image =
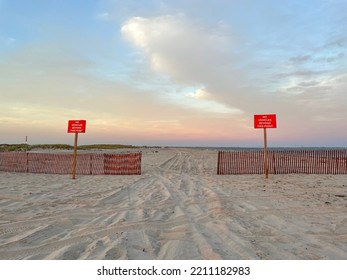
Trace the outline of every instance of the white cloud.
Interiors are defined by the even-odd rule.
[[[250,119],[254,113],[266,113],[273,112],[278,113],[284,123],[304,122],[308,130],[308,121],[322,114],[331,114],[333,119],[340,119],[346,115],[343,105],[346,99],[339,88],[347,86],[345,82],[336,82],[333,77],[338,73],[331,72],[332,62],[326,65],[316,64],[315,59],[320,53],[309,47],[295,51],[281,48],[281,44],[274,45],[272,41],[266,41],[266,36],[260,39],[258,34],[254,37],[240,37],[240,33],[233,32],[233,26],[229,27],[223,24],[207,25],[181,14],[152,17],[132,17],[123,24],[121,31],[124,38],[144,54],[152,71],[168,76],[171,80],[182,86],[191,89],[183,93],[185,98],[176,97],[179,103],[189,105],[206,111],[233,114],[238,113]],[[274,37],[283,39],[283,31]],[[193,90],[198,85],[204,86]],[[339,54],[339,59],[345,58]]]
[[[205,99],[209,97],[210,95],[210,93],[204,88],[200,88],[193,92],[187,93],[187,96],[191,97],[195,99]]]
[[[103,21],[109,21],[111,18],[109,13],[105,12],[101,13],[100,13],[96,15],[96,18]]]
[[[184,94],[185,97],[191,97],[183,102],[181,97],[177,97],[181,103],[187,103],[194,107],[207,111],[226,113],[239,113],[238,105],[243,103],[243,97],[238,88],[243,82],[241,71],[232,68],[237,64],[233,62],[240,59],[233,54],[232,41],[225,24],[217,23],[213,27],[188,19],[185,15],[179,14],[148,18],[136,17],[131,18],[123,24],[121,31],[124,38],[147,56],[149,65],[152,71],[169,77],[171,81],[182,87],[190,88],[203,84],[204,88]],[[232,101],[228,100],[233,95]]]
[[[207,79],[217,67],[220,68],[230,63],[230,39],[227,35],[223,33],[223,29],[218,26],[214,28],[199,25],[189,20],[183,15],[168,15],[151,18],[134,17],[125,22],[121,30],[124,38],[138,48],[142,49],[149,57],[150,64],[153,70],[169,76],[176,81],[186,83],[198,83]]]

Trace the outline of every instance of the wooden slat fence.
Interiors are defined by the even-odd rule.
[[[57,154],[37,153],[15,152],[0,152],[0,171],[15,172],[43,173],[50,174],[71,174],[72,168],[73,154]],[[111,175],[141,175],[141,163],[142,153],[130,153],[128,154],[78,154],[77,157],[76,174],[93,175],[100,175],[104,174]]]
[[[114,156],[116,155],[106,154],[104,156],[104,170],[105,174],[114,175],[134,175],[141,174],[141,153],[137,153],[135,154],[131,154],[131,156],[128,155],[130,154],[121,154]]]
[[[289,150],[285,151],[268,151],[269,165],[269,174],[287,174],[292,173],[315,174],[347,174],[347,155],[346,150]],[[264,151],[218,151],[218,157],[217,174],[264,174]]]

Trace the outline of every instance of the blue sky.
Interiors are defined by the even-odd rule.
[[[346,146],[347,134],[346,124],[347,86],[347,0],[333,0],[280,1],[272,0],[219,0],[133,1],[112,0],[88,1],[0,0],[0,143],[20,143],[28,136],[29,143],[72,143],[72,135],[66,133],[68,119],[87,119],[87,133],[80,136],[80,143],[126,143],[138,145],[262,146],[262,131],[253,128],[253,114],[277,113],[278,128],[269,130],[269,146]]]

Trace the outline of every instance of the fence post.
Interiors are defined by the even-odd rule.
[[[74,153],[72,167],[72,179],[75,179],[76,174],[76,170],[77,156],[77,146],[78,138],[78,134],[79,133],[75,132],[74,145]]]
[[[267,141],[267,137],[266,128],[263,128],[264,132],[264,162],[265,174],[265,178],[268,179],[269,167],[268,156]]]

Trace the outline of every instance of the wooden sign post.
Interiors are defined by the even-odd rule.
[[[264,164],[265,176],[266,180],[268,178],[269,168],[268,154],[267,141],[267,133],[266,129],[269,128],[275,128],[277,127],[276,118],[276,114],[268,114],[266,115],[254,115],[254,128],[263,128],[264,134]]]
[[[77,158],[77,149],[78,137],[78,133],[85,133],[86,127],[86,120],[69,120],[68,123],[68,133],[75,133],[74,146],[74,153],[72,167],[72,179],[75,179],[76,172]]]

